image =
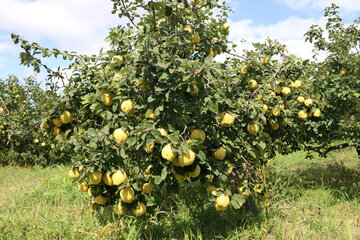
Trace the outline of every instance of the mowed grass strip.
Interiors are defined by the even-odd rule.
[[[67,167],[58,166],[60,167],[38,168],[26,168],[8,167],[0,169],[0,195],[2,199],[0,203],[0,239],[93,239],[93,234],[101,228],[87,206],[87,197],[76,190],[76,186],[67,176]]]
[[[360,239],[360,160],[357,155],[355,149],[349,148],[344,150],[331,152],[326,159],[322,158],[314,154],[312,159],[305,159],[306,153],[300,152],[285,156],[279,156],[269,165],[272,172],[272,180],[273,184],[270,188],[270,192],[273,197],[270,205],[264,212],[264,219],[260,226],[255,225],[246,229],[242,235],[243,238],[256,239]]]
[[[261,205],[259,216],[255,218],[249,212],[230,210],[218,213],[208,201],[205,184],[193,183],[181,188],[179,194],[168,195],[162,210],[155,218],[141,222],[132,217],[127,217],[120,221],[110,222],[95,216],[88,206],[89,199],[88,194],[77,191],[77,184],[67,177],[68,166],[62,166],[43,168],[29,168],[7,167],[0,168],[0,239],[360,239],[360,179],[359,160],[354,149],[349,148],[344,150],[331,152],[325,160],[314,154],[312,159],[305,159],[306,153],[298,152],[285,156],[278,156],[269,165],[271,180],[269,191],[271,198],[269,206]]]

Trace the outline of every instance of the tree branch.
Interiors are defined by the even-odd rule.
[[[124,2],[124,0],[121,0],[121,2],[128,18],[134,27],[135,26],[138,30],[138,26],[133,22],[133,20],[130,15],[128,11]]]

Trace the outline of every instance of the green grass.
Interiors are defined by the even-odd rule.
[[[217,212],[207,202],[204,186],[198,184],[181,189],[179,195],[170,195],[164,206],[165,211],[148,221],[138,223],[132,216],[111,223],[93,213],[88,207],[88,195],[77,191],[76,186],[67,176],[68,166],[62,166],[39,168],[0,167],[0,239],[360,239],[360,178],[359,161],[354,150],[349,148],[342,151],[332,152],[325,160],[315,155],[313,159],[305,159],[306,153],[300,152],[285,156],[279,156],[270,163],[271,181],[269,192],[272,197],[270,205],[261,207],[259,216],[255,219],[249,212],[228,210],[224,212]]]

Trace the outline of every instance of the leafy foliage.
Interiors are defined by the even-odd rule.
[[[68,68],[72,74],[62,93],[62,102],[50,110],[46,124],[52,126],[48,133],[57,144],[57,150],[71,154],[74,168],[68,175],[80,181],[80,190],[90,192],[93,208],[112,204],[119,215],[131,213],[130,208],[138,216],[147,205],[146,212],[154,216],[161,211],[161,203],[169,191],[176,192],[184,182],[200,181],[209,186],[209,199],[217,210],[227,210],[230,201],[233,208],[241,208],[249,196],[253,195],[268,203],[267,187],[268,175],[265,166],[277,153],[287,154],[302,149],[322,151],[314,146],[327,144],[335,139],[359,139],[357,124],[347,125],[346,115],[335,114],[338,108],[348,109],[352,119],[358,120],[358,89],[358,53],[352,53],[353,48],[344,48],[339,41],[342,29],[335,7],[329,8],[325,14],[330,14],[328,28],[333,30],[328,43],[322,37],[322,30],[314,26],[306,36],[320,50],[326,50],[334,53],[323,63],[310,62],[288,54],[285,46],[276,41],[268,40],[264,43],[253,43],[254,48],[240,56],[232,54],[222,63],[213,60],[214,55],[224,52],[230,53],[235,45],[228,40],[229,27],[226,21],[228,9],[225,3],[216,0],[168,1],[143,1],[111,0],[114,4],[113,13],[130,20],[127,26],[118,26],[111,29],[108,38],[112,49],[90,57],[53,49],[42,48],[36,43],[30,43],[16,35],[12,35],[14,43],[20,43],[24,51],[20,56],[23,65],[32,66],[38,71],[42,67],[48,70],[50,86],[56,91],[55,79],[61,77],[61,72],[54,72],[44,65],[38,57],[61,56],[72,61]],[[331,59],[338,56],[339,51],[345,56],[337,66]],[[339,73],[339,67],[347,65],[348,74]],[[352,36],[357,30],[355,25],[346,30]],[[358,45],[357,38],[351,38],[355,49]],[[349,110],[356,106],[355,112]],[[341,84],[335,82],[341,79]]]

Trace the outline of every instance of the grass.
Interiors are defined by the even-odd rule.
[[[88,196],[77,191],[76,186],[67,176],[68,166],[59,166],[44,168],[22,168],[10,166],[0,168],[0,239],[360,239],[360,179],[359,160],[354,149],[332,152],[325,160],[314,154],[313,159],[305,159],[306,153],[300,152],[285,156],[279,156],[271,162],[269,168],[271,172],[272,184],[269,188],[272,203],[267,207],[261,207],[259,216],[255,218],[249,213],[242,211],[234,211],[216,212],[213,207],[208,205],[204,187],[199,184],[180,190],[180,195],[169,195],[168,202],[177,203],[166,207],[171,211],[165,212],[146,222],[137,222],[132,216],[112,223],[105,218],[100,218],[88,208]]]

